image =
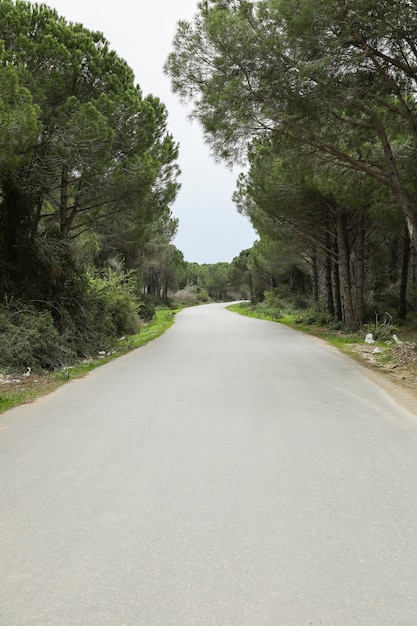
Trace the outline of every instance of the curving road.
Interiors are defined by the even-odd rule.
[[[0,625],[9,626],[416,626],[417,616],[417,418],[398,405],[367,376],[363,368],[321,342],[277,324],[245,318],[226,310],[224,305],[209,305],[182,311],[173,327],[160,339],[73,382],[33,404],[14,409],[1,417],[0,439]]]

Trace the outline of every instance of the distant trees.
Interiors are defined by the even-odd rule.
[[[230,270],[230,264],[226,262],[217,262],[219,263],[207,264],[187,263],[187,285],[197,288],[201,300],[226,301],[234,298]],[[240,292],[240,284],[238,289]]]
[[[327,307],[350,328],[357,328],[363,319],[366,293],[375,295],[374,276],[366,285],[378,241],[381,246],[386,223],[403,241],[403,278],[401,314],[404,315],[404,293],[410,244],[415,256],[417,249],[416,185],[413,170],[417,150],[416,57],[417,22],[414,3],[402,0],[378,3],[362,0],[302,0],[209,0],[201,3],[193,23],[181,22],[166,67],[174,89],[184,101],[193,103],[192,115],[202,123],[208,141],[216,157],[231,163],[249,158],[250,172],[240,181],[236,198],[240,210],[249,216],[263,239],[290,239],[294,250],[311,269],[312,291],[315,300],[325,297]]]
[[[143,249],[143,255],[140,266],[144,292],[148,295],[167,300],[170,293],[174,292],[183,288],[186,284],[186,264],[182,252],[178,250],[175,246],[164,241],[160,238],[155,238],[147,243]]]
[[[198,296],[198,301],[203,302],[214,301],[221,302],[245,299],[249,299],[254,302],[262,301],[265,291],[274,289],[280,280],[282,285],[287,282],[288,274],[277,258],[276,250],[272,251],[272,246],[263,241],[257,243],[250,249],[244,250],[230,262],[221,262],[209,264],[186,263],[186,283],[189,289]]]

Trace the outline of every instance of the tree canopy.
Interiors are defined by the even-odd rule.
[[[250,160],[250,174],[240,182],[237,196],[238,206],[261,232],[290,229],[309,243],[311,264],[319,246],[331,261],[336,258],[341,285],[345,319],[350,327],[359,324],[361,306],[355,313],[353,300],[361,300],[362,278],[353,289],[351,263],[356,253],[356,268],[362,265],[359,238],[365,243],[364,225],[374,211],[376,201],[391,212],[392,220],[401,215],[407,228],[407,236],[417,252],[416,186],[413,171],[417,148],[416,78],[417,74],[417,16],[414,3],[407,0],[376,2],[372,0],[207,0],[199,3],[193,22],[180,22],[165,69],[171,78],[174,91],[192,106],[192,116],[199,120],[215,157],[230,163]],[[364,203],[358,196],[357,189],[368,194],[369,201]],[[360,237],[352,237],[353,228]]]
[[[67,243],[87,230],[102,228],[105,223],[123,224],[125,232],[137,237],[149,229],[150,224],[171,219],[169,206],[175,198],[178,188],[177,146],[167,130],[167,111],[159,99],[153,96],[143,97],[129,66],[112,51],[103,35],[88,30],[79,24],[68,23],[53,10],[44,5],[4,0],[0,6],[0,121],[2,148],[0,168],[0,220],[6,226],[0,235],[2,272],[2,289],[17,294],[26,288],[24,271],[29,249],[33,252],[51,238]]]
[[[38,350],[43,335],[59,346],[50,359],[65,358],[97,349],[115,336],[134,332],[139,318],[144,285],[143,269],[151,241],[160,238],[162,251],[169,247],[172,266],[181,264],[181,253],[169,245],[178,227],[170,209],[179,188],[178,146],[167,129],[167,109],[156,95],[143,95],[128,64],[113,51],[103,35],[67,21],[47,5],[21,1],[3,0],[0,4],[0,332],[4,333],[2,347],[10,363],[26,360],[26,365],[45,364],[45,350]],[[36,335],[36,354],[13,346],[13,338],[19,325],[26,329],[26,343]],[[175,281],[171,276],[164,284]]]

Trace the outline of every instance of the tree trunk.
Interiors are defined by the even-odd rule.
[[[407,314],[407,296],[408,278],[410,258],[410,241],[409,234],[407,226],[404,233],[403,242],[402,271],[401,278],[399,296],[398,318],[405,321]]]
[[[417,252],[417,216],[402,183],[390,142],[386,133],[385,128],[375,114],[372,118],[373,124],[379,135],[390,174],[391,188],[398,201],[403,213],[405,220],[411,245]]]
[[[412,305],[414,310],[417,310],[417,256],[417,252],[412,246],[410,250],[411,262],[411,270],[412,292]]]
[[[68,237],[68,166],[64,165],[62,169],[61,177],[60,200],[60,227],[61,233],[64,237]]]
[[[348,330],[357,330],[357,324],[355,317],[353,306],[350,270],[350,259],[347,226],[346,211],[339,211],[336,218],[337,231],[338,249],[339,254],[338,258],[341,301],[342,305],[343,321]]]
[[[411,256],[412,276],[412,280],[413,290],[417,289],[417,251],[413,248],[412,248],[411,252]]]
[[[326,255],[324,266],[325,286],[326,311],[330,316],[336,317],[334,300],[332,284],[332,261],[330,257]]]
[[[337,236],[335,236],[333,244],[334,254],[334,259],[332,262],[332,277],[333,295],[333,299],[335,310],[335,315],[336,321],[341,322],[343,321],[342,307],[340,289],[339,266],[338,262],[339,250],[338,252]]]
[[[327,218],[327,224],[325,240],[325,245],[324,274],[324,286],[326,306],[326,312],[330,315],[336,318],[335,303],[332,285],[332,254],[331,229],[330,220]]]
[[[355,320],[357,328],[360,328],[363,322],[364,295],[365,279],[365,214],[362,214],[358,224],[358,230],[355,245]]]
[[[37,251],[35,234],[33,227],[33,205],[32,198],[20,190],[12,180],[5,180],[2,186],[2,200],[0,204],[0,287],[0,299],[6,293],[15,295],[25,292],[28,287],[30,292],[34,284],[34,275],[36,271],[36,255]]]
[[[253,281],[251,273],[249,271],[249,280],[250,294],[250,298],[251,304],[254,304],[254,292]]]
[[[316,304],[319,302],[319,289],[318,266],[317,251],[314,247],[312,254],[312,287],[313,299]]]

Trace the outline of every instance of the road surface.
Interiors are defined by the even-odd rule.
[[[318,340],[273,323],[241,317],[219,304],[183,310],[166,335],[33,403],[1,415],[0,444],[0,625],[9,626],[411,626],[417,625],[417,417],[403,409],[367,376],[364,368]]]

